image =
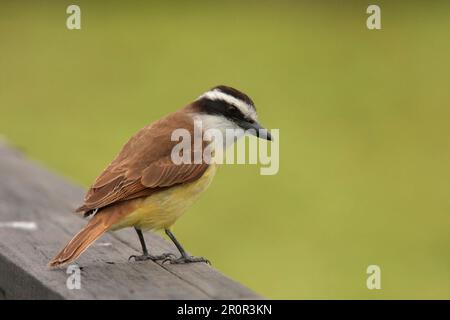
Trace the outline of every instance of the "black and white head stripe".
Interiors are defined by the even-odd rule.
[[[221,114],[229,118],[244,118],[256,121],[257,116],[256,109],[252,100],[245,94],[233,88],[221,85],[213,88],[200,96],[197,100],[199,102],[205,102],[202,109],[207,113]]]

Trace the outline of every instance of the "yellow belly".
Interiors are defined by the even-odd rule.
[[[193,182],[170,188],[139,200],[137,205],[137,209],[130,213],[123,219],[111,227],[110,230],[114,230],[134,226],[143,230],[168,228],[185,212],[187,208],[195,202],[201,194],[210,184],[216,172],[216,165],[209,166],[201,178]]]

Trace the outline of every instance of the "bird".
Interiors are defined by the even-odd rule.
[[[131,255],[128,260],[143,261],[147,260],[168,262],[176,264],[198,262],[210,263],[206,258],[189,255],[171,231],[172,226],[209,186],[215,175],[218,164],[205,161],[175,164],[171,155],[177,141],[172,141],[171,136],[173,131],[181,128],[193,133],[201,122],[201,133],[205,133],[208,129],[215,129],[220,131],[242,129],[262,139],[272,140],[270,133],[258,123],[254,101],[246,94],[230,86],[220,85],[212,88],[184,107],[144,127],[131,137],[111,163],[104,169],[87,191],[83,204],[75,210],[86,218],[90,217],[85,227],[74,236],[67,244],[49,263],[50,267],[62,266],[76,260],[90,245],[106,232],[130,227],[135,229],[142,249],[142,255]],[[156,255],[150,254],[142,231],[163,230],[179,251],[179,258],[171,253]],[[194,146],[189,155],[192,159],[197,149]],[[203,140],[202,146],[209,143]],[[224,142],[223,148],[229,147]]]

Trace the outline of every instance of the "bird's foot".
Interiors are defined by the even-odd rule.
[[[132,258],[133,259],[136,261],[144,261],[149,260],[156,261],[170,259],[170,257],[174,258],[175,256],[174,254],[170,253],[164,253],[160,255],[153,255],[147,254],[139,255],[131,255],[128,259],[129,262]]]
[[[190,256],[186,255],[185,257],[184,255],[178,258],[172,257],[168,257],[163,260],[163,264],[167,262],[171,264],[183,264],[199,262],[203,262],[208,264],[211,265],[210,261],[207,259],[203,257],[198,257]]]

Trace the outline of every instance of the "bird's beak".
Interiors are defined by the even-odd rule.
[[[252,122],[244,121],[240,123],[239,122],[240,127],[244,129],[244,130],[248,130],[249,133],[259,138],[264,139],[271,141],[272,141],[272,137],[269,131],[263,127],[257,122],[256,121]]]

